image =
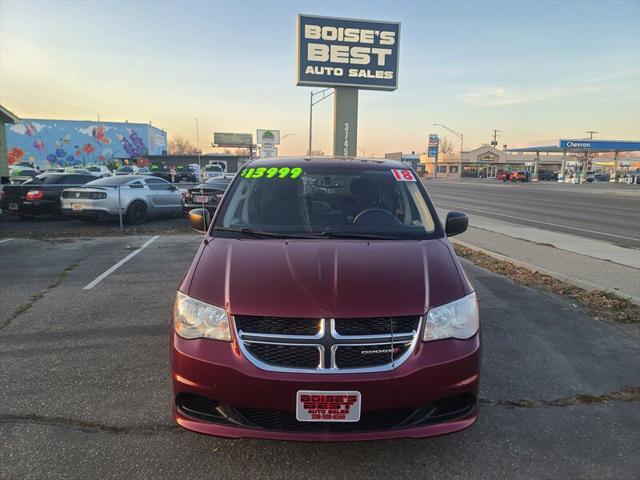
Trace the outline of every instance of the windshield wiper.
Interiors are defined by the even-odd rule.
[[[308,238],[307,236],[298,234],[289,234],[283,233],[271,232],[244,227],[214,227],[214,231],[232,232],[239,233],[243,235],[252,236],[258,238]]]
[[[387,240],[396,240],[398,237],[387,235],[382,235],[362,233],[336,231],[326,230],[317,235],[322,237],[339,238],[343,238],[364,239]]]

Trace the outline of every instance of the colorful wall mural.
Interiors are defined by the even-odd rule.
[[[8,153],[8,162],[10,166],[19,162],[28,162],[41,169],[94,164],[109,164],[126,159],[135,159],[147,155],[159,155],[166,154],[167,146],[167,132],[147,124],[79,121],[31,119],[23,119],[20,123],[5,126],[6,130]]]

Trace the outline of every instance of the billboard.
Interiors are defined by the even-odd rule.
[[[110,163],[117,159],[134,159],[148,155],[166,155],[167,145],[167,136],[165,132],[148,124],[65,120],[31,119],[24,119],[16,124],[5,126],[7,141],[9,165],[20,162],[28,162],[42,169],[93,164]]]
[[[230,133],[214,132],[214,144],[219,146],[242,147],[244,146],[248,147],[254,144],[253,143],[252,134],[238,133]]]
[[[297,42],[297,86],[342,86],[381,90],[395,90],[398,85],[398,71],[400,23],[314,16],[301,14],[298,17]]]
[[[256,143],[260,145],[278,145],[280,142],[280,130],[274,130],[258,129],[256,137]]]

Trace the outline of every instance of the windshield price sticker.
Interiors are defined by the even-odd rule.
[[[359,392],[355,391],[336,391],[332,392],[322,391],[297,391],[296,417],[298,421],[321,422],[325,421],[336,422],[357,422],[360,418],[361,397]]]
[[[303,172],[302,168],[298,167],[291,168],[287,167],[259,167],[257,168],[251,168],[245,169],[240,172],[240,176],[249,179],[258,179],[263,178],[270,179],[274,178],[283,179],[288,178],[293,179],[297,179]]]
[[[415,182],[416,180],[411,170],[403,169],[391,169],[391,171],[396,181],[410,181]]]

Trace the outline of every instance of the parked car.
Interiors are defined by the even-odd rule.
[[[144,167],[140,168],[137,174],[140,175],[151,175],[151,172],[149,168],[147,167]]]
[[[527,171],[513,171],[515,172],[511,172],[510,177],[509,176],[511,182],[526,182],[528,181],[528,177],[529,175]]]
[[[253,159],[231,183],[210,225],[207,209],[190,211],[190,226],[205,233],[203,244],[178,289],[173,314],[171,348],[174,420],[184,428],[211,435],[296,440],[357,440],[438,435],[465,429],[477,421],[480,366],[480,325],[476,296],[447,237],[463,232],[469,223],[466,214],[450,211],[443,226],[422,182],[410,167],[393,160],[325,159]]]
[[[505,182],[509,180],[510,176],[510,172],[508,171],[500,170],[502,171],[497,172],[496,176],[496,180],[502,181]]]
[[[44,173],[19,185],[7,185],[3,187],[0,199],[3,211],[25,218],[32,217],[36,215],[53,215],[60,214],[61,210],[60,196],[64,189],[74,186],[80,186],[96,178],[88,174],[62,173]]]
[[[587,172],[586,173],[586,181],[590,183],[594,182],[596,178],[594,172],[589,171]]]
[[[137,174],[139,170],[137,166],[122,166],[117,169],[114,173],[114,175],[118,176],[123,175],[133,175]]]
[[[599,172],[601,173],[595,173],[595,179],[596,181],[607,182],[610,180],[610,175],[611,174]]]
[[[82,187],[66,189],[62,193],[62,211],[68,215],[98,219],[105,219],[118,217],[121,210],[126,222],[132,224],[139,224],[153,217],[182,216],[182,193],[173,185],[159,178],[153,177],[143,177],[135,175],[121,175],[91,181]]]
[[[542,181],[557,181],[558,179],[558,173],[552,170],[548,170],[544,169],[546,170],[540,170],[538,173],[538,179]]]
[[[111,176],[111,171],[104,165],[90,165],[85,168],[92,174],[92,175],[98,178],[102,178],[106,177]]]
[[[195,182],[200,181],[197,174],[194,165],[176,165],[176,175],[175,182]]]
[[[89,175],[93,176],[93,173],[86,168],[82,167],[68,167],[64,169],[65,173],[73,173],[80,174]]]
[[[186,213],[192,209],[201,208],[205,208],[212,213],[216,210],[222,197],[228,186],[233,178],[233,175],[223,175],[216,178],[208,179],[203,183],[188,189],[183,196],[183,208]]]
[[[38,170],[32,167],[23,166],[19,165],[12,165],[9,169],[9,176],[12,183],[16,183],[20,184],[43,173]]]
[[[167,164],[163,162],[155,162],[150,164],[149,168],[152,176],[157,176],[155,177],[161,178],[169,182],[173,181],[172,180],[170,170]]]
[[[225,173],[222,167],[218,164],[209,164],[204,167],[204,178],[206,179],[220,177],[224,177]]]

